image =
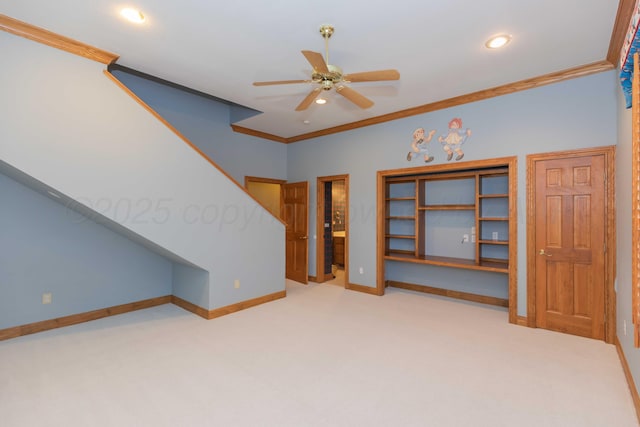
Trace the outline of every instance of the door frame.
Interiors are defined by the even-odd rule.
[[[325,183],[336,181],[345,181],[345,210],[344,214],[345,230],[344,265],[345,274],[344,275],[344,287],[348,289],[349,279],[349,174],[317,177],[316,188],[316,276],[315,278],[317,283],[321,283],[325,282],[324,272],[319,273],[323,267],[325,259],[324,254],[324,246],[325,242],[324,235],[324,211],[325,207],[324,192]]]
[[[536,229],[535,200],[536,200],[535,173],[536,163],[540,161],[589,156],[604,155],[605,159],[605,240],[606,249],[605,260],[605,302],[605,334],[604,341],[611,344],[615,342],[616,332],[616,296],[615,292],[616,256],[615,194],[615,146],[607,146],[593,148],[534,154],[527,156],[527,275],[527,326],[536,328],[536,249],[535,245]]]

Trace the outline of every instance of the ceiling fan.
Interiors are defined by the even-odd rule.
[[[303,49],[302,53],[314,69],[310,80],[290,80],[255,82],[253,86],[260,86],[302,83],[314,83],[318,85],[305,97],[295,110],[300,111],[307,109],[323,90],[328,91],[335,88],[336,92],[363,109],[373,106],[374,102],[345,84],[347,83],[398,80],[400,76],[399,72],[393,69],[344,74],[339,66],[329,65],[328,41],[334,32],[334,28],[329,25],[322,25],[319,30],[325,41],[325,58],[319,53]]]

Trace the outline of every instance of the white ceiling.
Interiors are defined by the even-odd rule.
[[[0,13],[120,55],[119,64],[242,105],[265,112],[236,124],[250,129],[286,138],[390,113],[509,83],[599,61],[606,58],[618,6],[616,0],[408,0],[384,1],[230,0],[88,0],[0,0]],[[296,113],[295,108],[312,88],[312,84],[254,87],[252,81],[308,79],[312,68],[299,51],[306,50],[324,53],[324,41],[318,31],[321,24],[332,24],[336,29],[329,46],[330,63],[340,66],[347,73],[393,68],[400,72],[401,80],[392,82],[354,83],[350,85],[376,103],[370,109],[362,110],[332,91],[325,106],[313,104],[305,111]],[[483,46],[487,38],[497,33],[507,33],[513,35],[513,42],[502,50],[490,51]],[[130,24],[119,17],[119,9],[135,5],[148,18],[143,25]]]

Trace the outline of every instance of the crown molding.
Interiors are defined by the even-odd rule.
[[[18,20],[2,14],[0,14],[0,30],[8,32],[52,47],[108,65],[116,61],[120,56],[109,52],[52,32],[44,29]]]
[[[571,79],[611,70],[615,68],[613,64],[604,60],[596,62],[507,84],[419,106],[334,127],[286,138],[232,125],[234,131],[288,144],[300,141],[342,132],[422,114],[505,95]]]
[[[620,0],[619,3],[617,13],[606,59],[615,66],[617,67],[619,61],[622,48],[633,12],[636,0]]]

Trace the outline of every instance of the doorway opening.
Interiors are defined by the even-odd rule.
[[[349,282],[348,262],[349,234],[349,175],[334,175],[317,178],[317,207],[316,230],[317,237],[316,252],[316,282],[334,285],[346,288]]]
[[[245,187],[250,194],[254,197],[268,210],[278,218],[282,218],[282,186],[287,181],[283,180],[249,176],[245,176]]]
[[[283,180],[245,176],[245,187],[249,193],[268,210],[285,223],[285,277],[303,284],[308,284],[308,212],[309,204],[308,191],[309,185],[307,181],[295,183],[288,183]]]

